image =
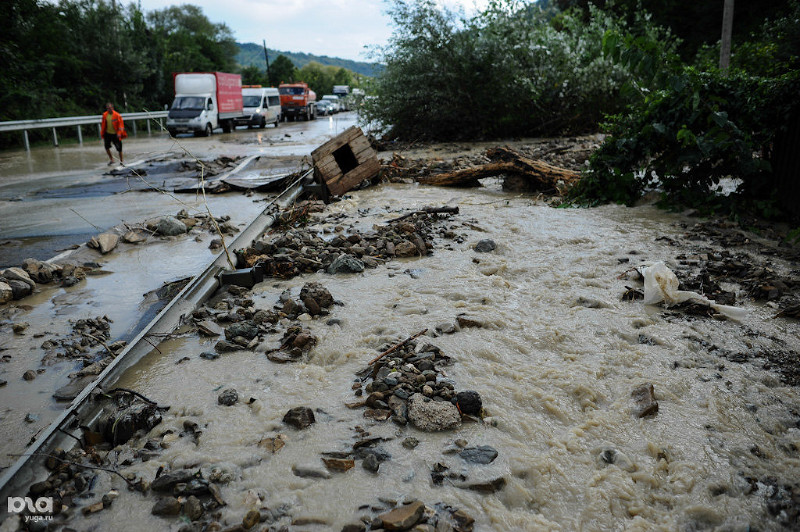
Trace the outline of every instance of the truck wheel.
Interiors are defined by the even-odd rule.
[[[278,128],[282,119],[282,116],[279,115],[276,119],[275,124],[274,123],[275,128]]]
[[[168,134],[172,137],[176,137],[177,135],[177,131],[174,129],[168,129]]]
[[[258,126],[262,129],[264,129],[266,126],[266,118],[262,116],[261,119],[260,126]]]
[[[230,120],[226,120],[221,122],[222,129],[224,133],[230,133],[234,128],[232,125],[232,121]]]
[[[213,130],[211,124],[209,123],[207,123],[204,131],[202,135],[202,136],[207,137],[211,136],[213,134]]]

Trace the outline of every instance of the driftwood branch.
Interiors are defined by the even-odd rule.
[[[369,362],[369,365],[372,365],[379,360],[404,346],[411,341],[426,333],[428,329],[427,328],[397,344],[385,351],[375,358]]]
[[[442,186],[476,186],[479,179],[502,175],[517,175],[530,183],[533,189],[545,192],[559,192],[563,185],[570,186],[575,184],[580,178],[580,174],[574,171],[553,166],[543,161],[530,159],[508,148],[492,148],[487,151],[487,155],[492,162],[480,166],[419,178],[419,183]]]
[[[410,212],[399,217],[391,220],[388,222],[389,224],[397,222],[418,214],[459,214],[459,207],[448,207],[426,207],[420,210]]]

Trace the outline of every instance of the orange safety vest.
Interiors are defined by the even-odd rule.
[[[112,113],[112,123],[114,127],[116,134],[120,135],[122,139],[126,136],[124,130],[124,125],[123,120],[121,116],[115,109]],[[106,128],[108,111],[105,111],[102,116],[101,125],[101,137],[104,137],[106,132]]]

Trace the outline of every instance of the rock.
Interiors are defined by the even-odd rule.
[[[183,483],[187,483],[194,478],[194,473],[187,469],[181,469],[169,473],[165,473],[153,480],[150,486],[151,490],[163,492],[171,491],[176,484]]]
[[[349,255],[345,254],[336,258],[330,265],[327,270],[327,274],[350,273],[359,273],[364,271],[365,267],[363,262]]]
[[[221,356],[217,353],[215,352],[211,352],[205,351],[207,352],[202,352],[199,356],[204,359],[209,360],[214,360],[219,358]]]
[[[32,370],[28,370],[22,375],[23,379],[27,381],[31,381],[35,379],[37,375],[36,371]]]
[[[163,236],[175,236],[187,233],[187,228],[185,224],[179,220],[171,216],[167,216],[160,219],[156,227],[156,232]]]
[[[14,300],[18,300],[28,296],[33,292],[32,287],[28,284],[19,280],[13,279],[11,280],[7,280],[7,284],[11,287],[12,291],[12,296]]]
[[[79,395],[91,379],[90,377],[86,379],[79,379],[71,382],[55,391],[52,396],[57,401],[72,401]]]
[[[362,523],[353,523],[345,525],[340,532],[366,532],[366,526]]]
[[[113,233],[106,232],[94,237],[87,243],[87,246],[98,250],[102,254],[106,254],[116,248],[119,242],[119,236]]]
[[[204,336],[209,337],[213,337],[220,336],[223,332],[221,328],[215,323],[209,320],[205,320],[197,323],[198,333]]]
[[[480,416],[482,409],[482,401],[480,395],[475,391],[463,391],[456,394],[457,405],[462,415],[467,415]]]
[[[632,391],[631,396],[635,402],[633,412],[636,417],[640,418],[657,414],[659,406],[654,396],[654,388],[652,384],[647,383],[638,387]]]
[[[232,406],[238,402],[239,398],[237,391],[234,389],[225,389],[218,397],[218,404],[225,406]]]
[[[465,511],[459,509],[454,512],[450,516],[455,526],[455,530],[461,532],[472,532],[475,520],[464,512]]]
[[[483,322],[473,317],[463,314],[459,314],[456,318],[458,324],[460,328],[481,328],[484,326]]]
[[[376,454],[372,453],[367,455],[362,462],[362,467],[366,470],[373,473],[377,473],[380,466],[380,462]]]
[[[288,411],[283,418],[283,422],[298,429],[303,429],[308,427],[315,422],[315,417],[313,411],[307,407],[297,407]]]
[[[9,302],[13,300],[14,293],[12,288],[7,282],[0,280],[0,304],[4,304]]]
[[[489,239],[485,239],[478,242],[474,248],[476,252],[484,253],[494,251],[496,248],[496,244],[493,240]]]
[[[134,230],[130,230],[123,235],[121,239],[124,242],[132,244],[137,244],[146,241],[147,237],[146,233],[139,231]]]
[[[457,332],[455,324],[450,322],[444,322],[439,324],[435,326],[436,331],[442,334],[453,334]]]
[[[198,520],[202,516],[203,512],[203,507],[199,499],[193,495],[191,495],[185,500],[183,511],[187,518],[192,521]]]
[[[419,444],[419,440],[416,438],[412,437],[408,437],[403,440],[402,445],[404,448],[408,449],[412,449],[416,448]]]
[[[461,458],[470,463],[483,464],[488,464],[494,461],[498,454],[496,450],[490,446],[479,446],[475,447],[469,447],[462,450],[459,454]]]
[[[242,526],[247,530],[251,529],[259,523],[261,518],[260,512],[254,509],[247,512],[242,522]]]
[[[151,511],[152,515],[165,516],[174,516],[179,514],[181,510],[181,503],[176,497],[165,497],[158,500],[153,507]]]
[[[287,351],[285,350],[277,350],[279,351],[274,351],[267,354],[267,357],[270,361],[278,363],[284,363],[293,362],[299,360],[302,356],[302,352],[298,350]]]
[[[229,326],[225,329],[225,336],[228,341],[233,341],[235,338],[240,336],[246,338],[247,340],[251,340],[257,336],[259,331],[257,326],[248,322],[239,322],[241,323],[236,323]]]
[[[286,442],[288,438],[284,434],[280,434],[275,437],[264,438],[258,442],[258,447],[261,447],[274,454],[284,447]]]
[[[333,307],[333,297],[327,288],[318,283],[306,283],[300,291],[300,299],[305,305],[311,315],[315,315],[310,309],[308,302],[309,299],[313,300],[320,309]]]
[[[331,478],[331,474],[327,471],[314,466],[302,465],[292,465],[292,471],[294,475],[303,478],[316,478],[327,479]]]
[[[409,257],[416,256],[419,252],[418,247],[413,243],[407,240],[404,240],[395,246],[395,255],[398,257]]]
[[[344,472],[354,467],[355,463],[354,460],[350,459],[326,458],[321,459],[329,471]]]
[[[420,430],[428,432],[434,432],[455,429],[461,425],[461,416],[456,406],[450,402],[440,401],[434,401],[425,397],[421,393],[416,393],[409,398],[408,413],[408,419],[414,426]]]
[[[24,282],[29,285],[31,289],[35,289],[36,285],[34,281],[30,277],[26,271],[21,268],[17,267],[13,267],[0,271],[0,277],[4,278],[7,281],[15,280]]]
[[[608,448],[600,450],[596,457],[596,461],[599,467],[605,467],[610,464],[614,464],[621,469],[630,472],[635,472],[637,469],[636,465],[632,462],[630,458],[622,452],[612,448]]]
[[[483,482],[464,484],[457,487],[487,494],[495,493],[505,487],[506,481],[504,477],[500,477],[493,480]]]
[[[12,331],[16,334],[23,334],[29,327],[29,323],[25,322],[20,322],[22,323],[14,323],[12,326]]]
[[[7,385],[7,381],[5,380],[0,379],[0,387],[2,387],[6,385]]]
[[[388,530],[407,530],[414,526],[421,518],[424,512],[425,508],[424,504],[420,501],[416,501],[409,504],[394,509],[387,513],[377,516],[382,522],[382,527]]]
[[[58,266],[32,258],[27,258],[23,263],[22,269],[30,276],[28,277],[37,282],[48,283],[52,281],[55,275],[60,269]]]
[[[215,344],[215,349],[218,353],[222,353],[235,351],[243,349],[243,347],[237,344],[230,342],[226,340],[221,340]]]

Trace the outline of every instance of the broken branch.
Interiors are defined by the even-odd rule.
[[[385,351],[375,358],[369,362],[369,366],[373,364],[385,356],[397,350],[404,346],[411,341],[426,333],[428,329],[427,328],[397,344]]]

